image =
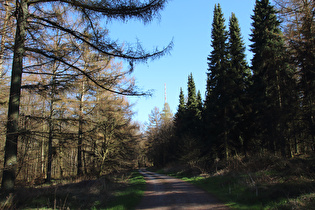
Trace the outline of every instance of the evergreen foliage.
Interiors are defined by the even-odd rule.
[[[184,95],[182,88],[180,88],[179,101],[178,109],[175,115],[175,120],[174,118],[176,131],[176,136],[181,137],[183,132],[184,132],[184,125],[186,110],[185,105],[186,107]]]
[[[280,23],[277,18],[275,8],[270,4],[269,0],[257,0],[256,5],[254,10],[251,39],[253,43],[250,47],[253,54],[252,65],[253,79],[253,83],[250,89],[251,98],[255,99],[253,102],[253,121],[254,119],[253,129],[256,134],[255,138],[257,138],[263,148],[267,148],[269,151],[273,152],[281,150],[282,155],[285,156],[285,117],[288,113],[285,109],[289,104],[292,94],[290,90],[293,81],[287,61],[287,57],[282,34],[280,28]]]
[[[227,129],[229,129],[228,136],[230,140],[231,149],[234,150],[234,153],[239,153],[244,150],[244,135],[246,127],[244,123],[244,117],[248,112],[247,102],[246,98],[247,96],[246,92],[249,84],[250,70],[246,61],[245,48],[244,43],[242,39],[238,21],[234,13],[232,13],[229,22],[228,48],[229,58],[229,68],[227,74],[226,94],[228,98],[227,101]]]
[[[212,51],[208,57],[208,67],[207,88],[205,106],[205,112],[206,136],[207,140],[210,144],[212,150],[216,157],[225,154],[226,158],[228,156],[227,139],[227,110],[226,104],[228,99],[228,95],[226,93],[227,89],[228,69],[229,65],[228,60],[228,42],[227,44],[228,34],[225,24],[225,20],[221,9],[220,4],[215,5],[214,12],[212,27],[211,42]],[[225,147],[221,147],[221,143],[223,143]]]
[[[225,25],[225,20],[223,16],[220,4],[216,5],[215,4],[214,13],[212,26],[211,41],[211,45],[212,49],[211,54],[207,57],[208,63],[208,72],[209,70],[207,81],[206,104],[206,108],[208,104],[212,100],[216,100],[220,98],[219,94],[215,91],[224,88],[224,81],[225,71],[227,67],[227,54],[228,56],[227,49],[227,33]]]
[[[202,120],[203,107],[203,103],[201,93],[199,89],[198,91],[196,100],[197,108],[197,114],[196,112],[197,119],[199,122],[200,124]]]
[[[195,84],[192,73],[188,76],[188,85],[187,83],[188,91],[188,97],[186,105],[186,129],[186,134],[195,136],[198,131],[197,132],[197,127],[196,127],[198,119],[197,115],[198,111],[196,96],[196,91]]]

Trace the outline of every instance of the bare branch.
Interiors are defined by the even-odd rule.
[[[78,71],[83,75],[86,77],[96,85],[105,90],[110,92],[122,95],[131,96],[143,96],[150,95],[150,93],[137,93],[130,89],[126,89],[121,91],[116,91],[108,88],[101,84],[96,80],[93,78],[86,72],[78,67],[74,65],[69,63],[61,58],[57,57],[53,54],[49,54],[39,49],[36,49],[27,47],[25,48],[28,52],[29,51],[35,52],[48,58],[51,58],[60,62]]]
[[[133,1],[129,0],[121,1],[101,1],[103,0],[95,1],[91,1],[69,0],[57,0],[59,1],[53,0],[33,0],[29,1],[29,5],[34,4],[40,3],[55,2],[60,2],[64,3],[81,10],[82,8],[87,11],[92,12],[96,12],[108,18],[113,18],[117,19],[119,18],[123,20],[130,18],[137,18],[141,19],[145,22],[152,21],[153,17],[157,15],[159,10],[163,9],[165,4],[167,3],[167,0],[151,0],[147,2],[143,3],[139,3],[139,1]]]

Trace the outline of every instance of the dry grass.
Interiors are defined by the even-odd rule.
[[[302,155],[289,159],[269,154],[259,155],[249,157],[236,157],[232,158],[228,161],[218,161],[213,164],[210,173],[197,176],[190,171],[194,170],[183,167],[175,172],[172,170],[175,168],[168,167],[167,171],[176,176],[183,177],[192,177],[189,180],[193,183],[216,195],[225,202],[238,209],[314,209],[315,203],[315,154]]]
[[[121,176],[118,180],[111,178],[111,179],[103,177],[98,179],[80,180],[82,179],[68,180],[60,180],[51,184],[44,184],[37,186],[25,186],[17,188],[16,192],[4,198],[2,197],[0,205],[0,209],[71,209],[87,209],[104,207],[115,190],[125,184]]]
[[[236,186],[245,188],[249,193],[256,194],[255,198],[250,199],[251,201],[256,200],[265,208],[270,209],[310,209],[315,206],[315,154],[310,154],[288,159],[268,154],[247,158],[242,158],[238,157],[221,164],[226,166],[216,174],[223,176],[229,176],[234,178]]]

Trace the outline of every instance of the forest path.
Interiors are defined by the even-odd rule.
[[[195,187],[191,184],[176,178],[155,173],[144,170],[140,170],[140,173],[145,176],[146,182],[146,190],[143,198],[141,202],[136,209],[139,210],[149,210],[153,209],[166,210],[172,210],[183,209],[187,210],[191,209],[196,210],[200,209],[201,210],[214,209],[218,210],[229,209],[229,208],[204,191]]]

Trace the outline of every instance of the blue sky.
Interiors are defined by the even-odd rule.
[[[134,109],[135,113],[134,120],[144,123],[148,121],[148,116],[155,106],[162,110],[164,103],[164,84],[166,84],[167,90],[167,100],[173,113],[176,113],[179,100],[179,93],[181,86],[186,96],[188,75],[192,72],[196,85],[196,89],[201,91],[203,97],[205,94],[206,84],[207,58],[211,51],[211,27],[213,16],[214,5],[220,3],[226,22],[226,27],[228,27],[228,21],[233,11],[239,21],[241,31],[246,47],[247,60],[250,61],[251,57],[249,50],[249,37],[251,26],[251,16],[253,12],[255,0],[170,0],[163,11],[160,13],[161,17],[145,25],[140,21],[130,20],[125,23],[114,21],[106,24],[111,38],[120,42],[134,43],[138,40],[142,43],[143,47],[149,51],[159,47],[167,46],[173,38],[174,46],[170,54],[159,59],[142,64],[136,64],[134,75],[137,85],[144,90],[154,89],[153,96],[148,98],[142,97],[130,97],[130,102],[136,102]]]

